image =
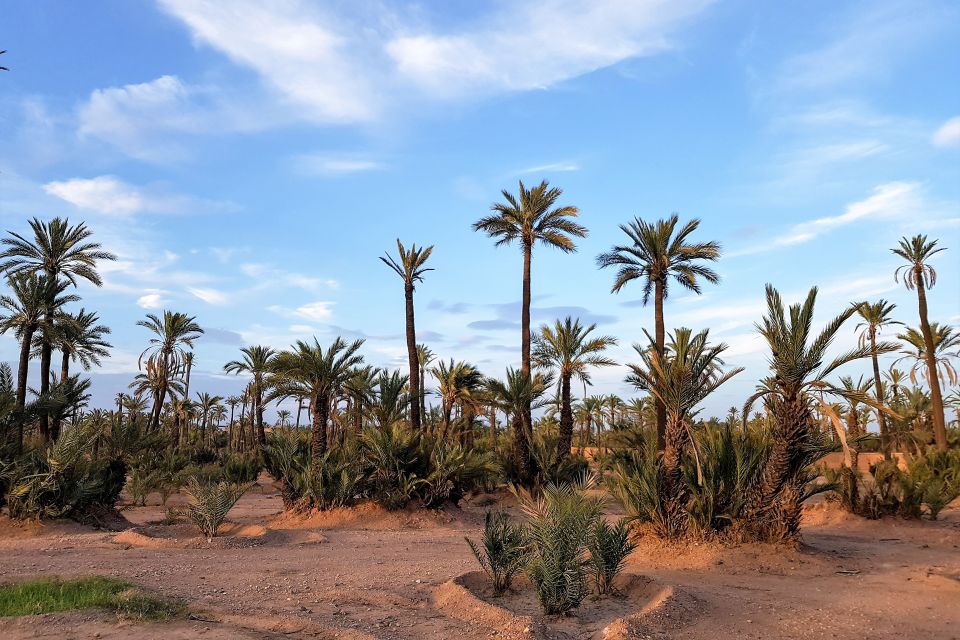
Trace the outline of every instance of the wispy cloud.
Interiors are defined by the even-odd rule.
[[[289,318],[297,318],[317,322],[329,322],[333,316],[332,308],[336,303],[332,301],[315,301],[292,309],[278,305],[272,305],[266,308],[270,311],[282,317]]]
[[[865,199],[852,203],[846,207],[843,213],[833,216],[824,217],[794,225],[787,232],[755,246],[727,253],[727,257],[750,255],[809,242],[822,235],[841,227],[869,219],[902,217],[921,211],[920,184],[912,182],[890,182],[876,187],[871,195]]]
[[[170,301],[164,295],[165,292],[159,291],[154,291],[140,296],[137,300],[137,305],[145,309],[160,309]]]
[[[75,178],[67,180],[49,182],[43,186],[44,191],[81,209],[102,214],[123,216],[140,213],[179,213],[236,210],[237,206],[230,203],[196,198],[166,192],[158,186],[138,187],[124,182],[114,176],[105,175],[92,178]]]
[[[581,167],[577,163],[571,162],[558,162],[534,166],[529,167],[516,172],[517,175],[535,174],[544,173],[572,172],[579,171]]]
[[[304,154],[294,157],[293,161],[295,169],[301,174],[315,176],[329,176],[381,170],[385,168],[381,162],[374,160],[361,158],[336,156],[324,154]]]
[[[230,301],[230,297],[225,293],[215,289],[210,288],[190,287],[187,290],[190,294],[206,303],[213,305],[227,305]]]
[[[960,116],[949,119],[937,129],[932,138],[932,142],[935,146],[944,147],[960,148]]]
[[[245,263],[240,266],[240,271],[257,282],[256,286],[261,288],[272,287],[279,285],[303,289],[309,291],[316,291],[322,289],[339,289],[339,282],[331,278],[322,278],[276,268],[270,265],[259,263]]]

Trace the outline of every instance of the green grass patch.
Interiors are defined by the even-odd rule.
[[[182,602],[148,593],[127,582],[107,577],[90,577],[70,580],[48,579],[31,580],[0,586],[0,617],[32,615],[62,611],[95,608],[110,610],[123,618],[141,620],[164,620],[182,614],[186,607]]]

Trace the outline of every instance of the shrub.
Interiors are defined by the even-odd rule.
[[[256,481],[262,467],[262,462],[258,455],[251,455],[233,454],[225,457],[223,461],[223,476],[226,481],[238,484],[252,483]]]
[[[421,501],[424,506],[430,508],[438,507],[443,503],[449,501],[457,505],[466,492],[485,484],[496,472],[496,468],[488,454],[467,450],[457,445],[431,446],[429,458],[430,470],[420,487]]]
[[[391,510],[403,508],[414,496],[429,474],[429,461],[421,448],[421,435],[397,426],[385,429],[369,428],[362,433],[361,441],[369,471],[369,483],[372,499],[385,508]]]
[[[624,519],[619,520],[615,525],[611,525],[605,520],[601,518],[596,521],[593,530],[588,540],[588,546],[590,553],[590,561],[595,587],[597,594],[602,595],[609,593],[612,589],[612,583],[614,579],[624,568],[626,559],[636,547],[635,543],[631,542],[628,521]]]
[[[263,450],[263,459],[266,470],[281,485],[281,492],[284,508],[288,510],[293,508],[305,494],[306,488],[303,482],[303,470],[309,466],[309,438],[308,434],[286,429],[276,429],[271,433]]]
[[[527,517],[527,555],[526,570],[545,614],[563,614],[577,607],[589,593],[586,570],[587,541],[601,515],[601,501],[586,495],[585,491],[594,485],[594,479],[585,477],[574,485],[547,485],[537,499],[528,493],[520,494],[521,506]]]
[[[208,542],[215,536],[218,528],[224,521],[229,511],[251,485],[237,485],[222,481],[215,484],[203,484],[194,477],[188,483],[187,493],[191,500],[186,509],[187,515],[198,527],[207,538]]]
[[[484,532],[480,547],[469,538],[465,538],[482,569],[490,577],[495,595],[501,595],[510,588],[514,576],[523,569],[524,559],[524,534],[522,526],[509,522],[509,515],[504,512],[493,513],[488,511],[485,516]]]
[[[309,501],[310,506],[322,510],[350,505],[363,494],[363,484],[366,478],[362,461],[355,443],[347,443],[335,449],[330,449],[316,462],[301,470],[298,486],[302,486],[305,496]]]

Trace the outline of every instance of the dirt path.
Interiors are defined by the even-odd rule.
[[[208,545],[188,525],[147,525],[163,516],[158,507],[129,509],[124,514],[144,534],[112,533],[60,522],[42,527],[0,523],[0,573],[4,580],[41,576],[111,575],[187,599],[197,619],[158,624],[119,623],[93,611],[0,620],[0,638],[215,638],[478,639],[495,637],[495,631],[438,610],[432,602],[436,587],[476,566],[462,536],[477,536],[485,507],[468,505],[462,512],[388,514],[370,507],[301,521],[279,516],[280,502],[269,488],[249,492],[231,514],[233,533]],[[942,522],[862,521],[819,505],[807,514],[803,548],[795,551],[748,545],[735,548],[701,545],[668,548],[654,541],[643,542],[627,570],[673,586],[686,597],[649,635],[709,640],[721,638],[960,638],[960,508],[944,511]]]

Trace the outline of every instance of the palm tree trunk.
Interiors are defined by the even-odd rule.
[[[256,425],[257,444],[261,447],[265,446],[265,433],[263,415],[264,411],[262,393],[259,384],[255,388],[254,394]]]
[[[419,380],[418,378],[419,396],[420,407],[421,425],[426,419],[425,392],[425,366],[419,366]],[[418,357],[418,364],[419,362],[419,355]]]
[[[69,376],[70,352],[69,348],[64,348],[62,355],[60,382],[61,385],[65,383]],[[55,416],[51,419],[50,430],[51,440],[56,441],[59,437],[61,430],[61,426],[62,422],[60,416]]]
[[[522,353],[521,372],[528,379],[531,374],[531,345],[530,324],[532,244],[524,241],[523,250],[522,305],[521,316],[521,349]],[[527,434],[532,433],[532,414],[529,401],[521,413],[521,427],[515,435],[514,454],[516,458],[520,484],[528,485],[534,476],[533,461],[530,455],[530,447]]]
[[[40,396],[42,397],[48,394],[50,389],[50,374],[52,355],[52,347],[47,338],[43,337],[41,344],[40,377]],[[52,436],[50,429],[49,415],[45,412],[40,415],[40,432],[45,442],[52,442]],[[47,322],[51,324],[52,320],[48,313]]]
[[[659,353],[663,353],[665,348],[665,339],[664,316],[663,307],[665,295],[665,283],[660,279],[655,280],[655,340]],[[655,399],[657,438],[657,448],[658,452],[664,452],[666,445],[666,410],[663,402],[659,399]]]
[[[27,382],[32,339],[35,329],[28,326],[22,338],[19,361],[16,402],[16,406],[18,410],[23,410],[25,406],[25,400],[27,389]],[[23,420],[17,420],[17,452],[19,453],[22,447],[23,439]]]
[[[408,281],[405,285],[406,340],[407,342],[409,373],[410,399],[410,415],[411,423],[413,431],[419,431],[421,427],[419,362],[416,344],[414,306],[413,296],[414,290],[413,283]]]
[[[489,408],[489,422],[490,440],[490,444],[491,448],[495,446],[496,442],[497,433],[496,414],[496,408],[491,404]]]
[[[876,345],[876,328],[871,326],[870,331],[871,355],[874,380],[874,386],[875,396],[879,404],[883,404],[885,400],[882,388]],[[890,449],[889,438],[885,414],[878,407],[876,410],[880,435],[881,449],[885,460],[890,460],[892,456]]]
[[[922,270],[917,269],[917,287],[920,321],[925,347],[925,356],[928,372],[928,380],[930,388],[932,405],[933,428],[937,451],[947,452],[947,443],[945,425],[945,415],[938,374],[938,369],[932,333],[928,321],[928,313],[925,289]]]
[[[558,447],[556,461],[557,466],[569,455],[572,446],[573,428],[573,419],[571,403],[571,392],[570,387],[571,381],[569,375],[563,375],[561,382],[561,400]]]
[[[236,449],[235,448],[234,443],[234,420],[235,404],[231,404],[230,419],[228,426],[228,448],[232,450]]]
[[[327,449],[327,424],[329,409],[327,399],[318,394],[312,399],[310,408],[312,420],[311,447],[311,462],[316,465]]]

